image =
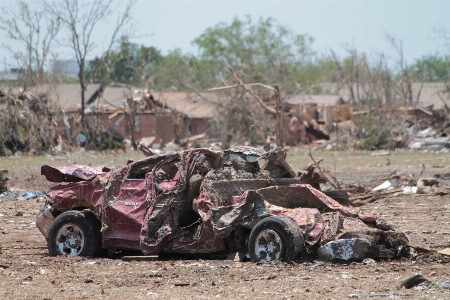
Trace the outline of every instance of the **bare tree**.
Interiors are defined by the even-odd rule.
[[[416,94],[414,96],[413,85],[413,76],[409,66],[404,58],[403,41],[396,38],[390,34],[386,34],[386,38],[393,48],[397,53],[398,57],[396,61],[400,78],[397,86],[403,98],[411,107],[415,107],[418,103],[420,96],[424,83],[424,78]]]
[[[90,2],[84,2],[77,0],[43,0],[46,9],[55,19],[59,20],[68,31],[68,38],[61,40],[61,44],[65,45],[73,50],[79,67],[78,78],[81,89],[81,123],[83,127],[84,122],[85,92],[90,80],[85,80],[86,60],[87,56],[93,54],[92,52],[99,46],[94,39],[93,35],[98,31],[100,22],[107,22],[113,13],[118,7],[113,7],[115,0],[98,0]],[[119,14],[108,39],[107,46],[102,50],[103,54],[101,59],[91,74],[95,74],[96,69],[99,68],[108,57],[112,49],[120,43],[120,33],[131,21],[130,11],[137,0],[129,0],[124,10]]]
[[[3,14],[0,15],[0,30],[5,31],[10,39],[19,43],[23,48],[23,50],[15,50],[10,43],[3,43],[1,47],[11,52],[19,68],[21,68],[23,73],[24,85],[42,83],[44,79],[44,70],[51,48],[53,42],[60,29],[60,23],[58,20],[46,15],[44,11],[39,9],[33,10],[26,1],[20,0],[15,5],[8,8],[2,7]]]
[[[450,58],[450,30],[444,27],[434,28],[434,32],[437,36],[437,39],[442,40],[444,43],[444,47],[447,48],[447,58]],[[447,96],[447,101],[450,100],[450,76],[447,76],[446,80],[444,80],[445,89],[441,91],[441,92]],[[444,97],[443,99],[442,95],[438,94],[441,100],[445,102]],[[447,105],[445,105],[446,107],[447,109]]]
[[[394,88],[393,88],[395,84],[394,79],[394,75],[391,69],[386,61],[386,57],[382,52],[380,55],[380,65],[381,69],[379,74],[380,78],[380,89],[382,92],[387,106],[391,106],[393,104],[394,98]]]
[[[422,87],[421,85],[418,91],[413,91],[413,78],[409,67],[404,59],[402,45],[395,40],[389,40],[398,54],[395,64],[389,64],[384,53],[375,54],[369,57],[364,53],[360,53],[354,48],[344,47],[348,54],[347,58],[340,60],[332,49],[330,57],[336,66],[336,71],[335,75],[338,82],[343,86],[347,87],[349,91],[350,103],[362,106],[366,106],[370,109],[377,106],[381,107],[385,103],[388,107],[392,105],[395,98],[401,98],[412,106],[417,104]]]
[[[364,94],[364,98],[368,100],[369,109],[371,109],[374,101],[380,104],[382,97],[380,94],[380,81],[382,66],[382,60],[381,57],[377,64],[371,64],[365,54],[361,54],[360,62],[362,65],[362,81],[361,88]]]
[[[334,51],[330,49],[332,62],[333,61],[334,62],[337,70],[336,76],[338,80],[342,84],[346,85],[349,91],[350,95],[350,100],[351,104],[355,104],[357,101],[357,97],[356,93],[354,89],[354,84],[355,78],[354,74],[355,66],[355,58],[353,52],[350,61],[350,70],[346,70],[338,57]]]
[[[276,142],[278,147],[283,147],[284,142],[283,135],[283,119],[279,87],[277,84],[272,87],[260,83],[246,84],[240,79],[230,66],[224,63],[227,68],[237,83],[237,85],[214,88],[205,91],[214,91],[226,89],[239,88],[243,88],[244,92],[249,94],[266,112],[275,116],[276,120]],[[266,88],[274,92],[273,96],[275,99],[275,107],[271,107],[266,104],[263,100],[250,89],[251,86],[258,86]]]

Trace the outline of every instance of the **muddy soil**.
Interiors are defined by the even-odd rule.
[[[212,260],[208,258],[163,260],[156,258],[129,257],[117,255],[111,258],[49,257],[45,240],[36,227],[34,222],[40,206],[39,200],[11,201],[7,195],[0,199],[0,299],[201,299],[220,298],[277,299],[288,298],[299,299],[394,298],[417,299],[450,299],[450,289],[443,289],[441,283],[450,280],[450,257],[428,252],[415,253],[412,257],[396,260],[381,260],[364,263],[339,264],[325,263],[313,260],[301,260],[295,263],[256,264],[249,262],[236,262],[229,260]],[[407,234],[412,244],[431,250],[450,247],[450,196],[410,195],[390,195],[361,207],[363,211],[381,213],[399,229]],[[27,191],[44,191],[52,185],[39,175],[39,167],[30,166],[10,169],[10,188]],[[373,187],[384,179],[390,170],[383,169],[376,173],[373,167],[338,170],[338,177]],[[415,274],[421,274],[433,283],[425,287],[408,289],[395,287],[401,280]]]

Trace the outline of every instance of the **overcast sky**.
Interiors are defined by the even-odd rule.
[[[394,55],[385,37],[387,32],[403,41],[405,57],[410,62],[424,55],[437,52],[449,53],[450,49],[444,47],[444,41],[436,38],[435,28],[444,28],[450,31],[450,0],[391,0],[387,1],[377,0],[352,0],[342,1],[334,0],[322,1],[292,0],[288,1],[218,0],[201,1],[197,0],[139,0],[134,8],[133,14],[138,26],[136,34],[143,36],[132,41],[137,43],[155,47],[162,50],[164,54],[168,51],[177,48],[196,54],[197,49],[190,43],[208,28],[220,22],[230,23],[236,17],[243,18],[250,14],[255,21],[260,17],[272,17],[281,24],[300,34],[308,34],[314,38],[313,48],[320,53],[330,48],[343,55],[342,45],[354,45],[359,51],[374,52],[383,52]],[[102,39],[112,27],[102,23],[96,35],[97,39]],[[0,54],[1,63],[0,68],[4,69],[4,60],[11,63],[11,55],[2,48]],[[1,7],[11,5],[14,0],[0,0]],[[5,33],[0,33],[1,43],[9,43]],[[72,58],[71,54],[66,53],[64,58]],[[34,5],[35,0],[30,0],[30,4]]]

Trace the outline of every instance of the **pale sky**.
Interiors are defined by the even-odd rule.
[[[450,0],[349,0],[345,1],[331,0],[326,1],[312,0],[268,0],[264,1],[244,0],[237,1],[233,0],[138,0],[133,10],[133,15],[138,24],[135,34],[143,36],[131,41],[160,49],[164,54],[173,49],[179,48],[184,52],[198,53],[191,42],[208,28],[220,22],[230,23],[236,16],[243,19],[248,14],[256,21],[260,17],[273,17],[280,24],[286,26],[299,34],[308,34],[314,38],[313,49],[321,54],[331,47],[341,56],[345,54],[342,45],[353,45],[360,51],[371,53],[384,52],[391,56],[395,55],[385,37],[387,32],[403,41],[405,58],[410,62],[426,54],[443,53],[450,53],[450,48],[445,48],[443,40],[438,39],[434,30],[440,27],[450,31]],[[0,69],[4,69],[4,60],[11,62],[11,57],[4,49],[0,49]],[[95,36],[101,40],[111,27],[103,23]],[[0,0],[0,6],[12,5],[14,0]],[[5,34],[0,32],[1,43],[9,42]],[[60,57],[72,58],[71,53],[67,52]],[[30,0],[30,4],[36,1]]]

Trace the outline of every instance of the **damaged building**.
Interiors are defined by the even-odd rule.
[[[75,84],[63,84],[59,85],[42,85],[30,90],[31,95],[39,95],[38,100],[48,102],[48,107],[54,111],[52,122],[57,125],[58,144],[65,143],[86,145],[89,150],[99,149],[84,142],[95,136],[109,137],[120,143],[125,141],[135,146],[140,142],[149,147],[160,147],[173,141],[179,145],[192,147],[194,143],[188,143],[194,139],[207,136],[214,139],[218,136],[209,136],[208,130],[215,119],[219,120],[221,111],[218,104],[227,101],[227,97],[216,93],[199,93],[171,92],[157,93],[125,87],[102,87],[98,84],[89,84],[86,90],[85,122],[91,132],[89,137],[81,131],[80,100],[80,86]],[[282,95],[282,101],[284,146],[298,146],[312,143],[319,147],[326,146],[338,138],[346,138],[339,144],[358,147],[358,139],[364,136],[365,127],[359,128],[358,117],[379,111],[381,115],[393,116],[389,122],[389,141],[376,147],[388,148],[409,147],[413,149],[428,149],[440,150],[449,148],[450,143],[447,138],[446,115],[443,109],[434,109],[430,106],[422,106],[428,102],[422,99],[417,108],[378,109],[359,111],[345,103],[343,96],[337,95],[296,95],[292,96]],[[275,133],[275,119],[270,115],[266,120],[266,132],[270,129],[269,136]],[[266,101],[271,107],[275,104],[270,96]],[[12,93],[19,95],[22,91],[18,90]],[[424,91],[431,95],[424,86]],[[430,103],[436,100],[429,98]]]
[[[289,111],[284,119],[284,123],[285,133],[284,131],[286,145],[293,146],[301,144],[305,144],[318,140],[329,140],[331,130],[336,128],[337,124],[341,124],[352,120],[352,107],[345,104],[344,100],[339,96],[327,95],[298,95],[284,98],[284,103],[287,107]]]
[[[91,84],[86,88],[85,120],[87,125],[98,133],[105,134],[120,142],[127,140],[136,143],[142,140],[147,146],[151,146],[155,143],[166,144],[172,141],[182,144],[190,137],[204,134],[210,126],[210,120],[217,118],[218,110],[215,103],[219,96],[215,93],[203,93],[199,94],[182,92],[152,93],[146,90],[140,90],[123,87],[103,87],[98,84]],[[286,144],[290,146],[306,144],[310,141],[329,139],[328,129],[335,120],[348,120],[351,116],[351,107],[341,104],[343,100],[336,96],[306,96],[302,95],[285,99],[284,133]],[[61,114],[55,118],[62,139],[71,143],[78,141],[83,144],[86,138],[81,132],[80,99],[80,86],[73,84],[63,84],[56,86],[41,86],[40,90],[45,92],[46,97],[61,108]]]
[[[181,144],[189,137],[204,133],[209,127],[209,119],[214,116],[214,109],[212,104],[199,100],[199,96],[185,93],[160,93],[154,95],[145,90],[138,90],[121,87],[102,87],[97,84],[92,84],[86,89],[85,121],[88,127],[105,134],[120,142],[124,140],[137,141],[146,140],[149,147],[153,141],[164,144],[174,141]],[[49,90],[48,97],[61,107],[62,113],[56,120],[62,138],[71,143],[78,139],[83,142],[85,137],[82,136],[80,123],[81,119],[80,112],[81,106],[79,102],[80,94],[80,89],[79,85],[63,84]]]

